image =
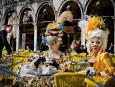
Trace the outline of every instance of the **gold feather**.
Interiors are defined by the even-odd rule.
[[[104,24],[104,22],[102,18],[102,17],[97,16],[93,16],[88,22],[85,33],[86,40],[88,36],[88,32],[93,30],[97,28],[95,27],[98,27]]]
[[[71,12],[72,11],[64,11],[64,13],[63,11],[59,17],[58,16],[57,23],[64,23],[66,21],[72,22],[73,18],[73,16]]]

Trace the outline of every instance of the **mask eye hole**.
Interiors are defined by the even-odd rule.
[[[91,43],[94,43],[94,41],[91,41]]]
[[[101,42],[98,41],[95,43],[99,44]]]
[[[56,45],[54,44],[58,41],[55,40],[53,40],[48,43],[51,45]]]

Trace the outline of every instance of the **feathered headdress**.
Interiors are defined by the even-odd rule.
[[[102,18],[97,16],[93,16],[88,22],[86,27],[85,34],[85,38],[88,39],[88,32],[95,30],[98,26],[99,29],[102,25],[106,25],[105,24]]]
[[[90,40],[91,38],[96,37],[101,38],[103,42],[103,47],[102,45],[103,50],[105,50],[107,46],[108,37],[109,31],[105,28],[105,24],[103,19],[101,17],[97,16],[93,16],[88,22],[85,30],[85,37],[87,41],[87,48],[89,52],[90,50],[90,42],[91,44]]]

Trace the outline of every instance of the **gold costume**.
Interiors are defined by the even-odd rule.
[[[113,63],[112,58],[109,54],[110,53],[105,52],[101,52],[103,53],[98,54],[96,58],[94,60],[94,68],[96,72],[103,72],[103,71],[107,73],[105,74],[111,75],[115,74],[113,73],[115,72]]]

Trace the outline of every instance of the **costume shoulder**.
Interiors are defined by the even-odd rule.
[[[107,52],[103,52],[102,54],[102,58],[106,59],[110,58],[109,59],[113,57]]]
[[[108,52],[103,52],[105,53],[102,53],[101,59],[105,61],[110,65],[112,65],[113,64],[112,57]]]

